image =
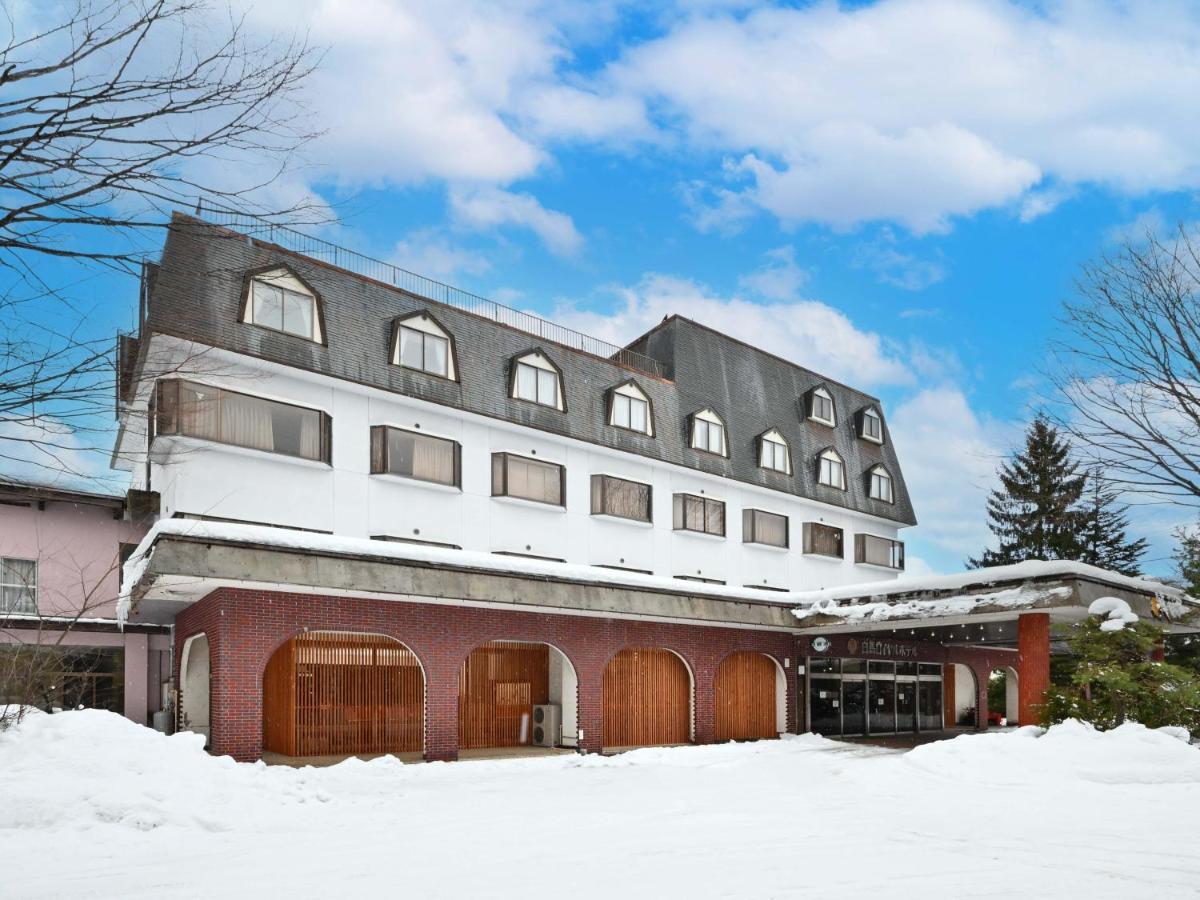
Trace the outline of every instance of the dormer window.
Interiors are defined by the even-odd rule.
[[[791,475],[790,451],[786,441],[778,430],[772,429],[759,437],[759,467]]]
[[[653,423],[649,398],[634,381],[628,381],[611,389],[609,401],[609,425],[653,436]]]
[[[278,268],[254,275],[250,280],[243,310],[242,321],[320,343],[324,342],[317,296],[306,284],[285,268]]]
[[[894,503],[894,495],[893,480],[886,468],[881,465],[877,465],[868,470],[868,492],[871,499],[878,500],[889,503]]]
[[[695,449],[725,457],[727,446],[724,423],[716,413],[707,408],[692,415],[690,427],[690,446]]]
[[[830,448],[820,453],[818,457],[818,483],[824,485],[843,490],[847,489],[844,460],[834,449]]]
[[[808,393],[807,404],[807,417],[811,420],[830,427],[836,427],[836,415],[834,401],[829,391],[823,387],[817,387]]]
[[[535,351],[516,358],[513,363],[511,395],[514,398],[565,411],[561,371],[541,351]]]
[[[882,418],[878,410],[873,407],[868,407],[861,412],[859,435],[862,439],[881,444],[883,443],[883,433]]]
[[[391,352],[391,363],[405,368],[457,381],[457,369],[452,336],[430,313],[421,311],[397,319],[394,323]]]

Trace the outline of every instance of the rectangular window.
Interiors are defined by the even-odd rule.
[[[870,498],[879,500],[890,503],[893,502],[893,496],[892,479],[887,473],[877,468],[871,472],[870,481]]]
[[[743,543],[758,543],[778,547],[788,547],[788,520],[786,516],[755,509],[745,509],[743,513]]]
[[[159,381],[155,420],[155,434],[181,435],[329,463],[330,417],[324,412],[196,383],[178,380]]]
[[[821,391],[816,391],[812,396],[812,418],[831,424],[834,420],[834,408],[832,399],[827,395]]]
[[[555,407],[559,407],[558,390],[558,377],[556,372],[518,361],[516,365],[515,397],[543,405]]]
[[[725,502],[695,495],[680,493],[673,496],[673,529],[699,532],[724,537],[725,533]]]
[[[651,522],[651,499],[652,493],[650,485],[605,475],[593,475],[591,482],[591,514],[603,514],[647,522]]]
[[[643,433],[648,433],[648,403],[644,400],[616,392],[613,396],[613,425]]]
[[[878,442],[882,442],[882,426],[880,417],[873,411],[869,410],[863,414],[863,436],[868,439]]]
[[[449,377],[449,342],[446,338],[401,325],[399,331],[399,364],[404,367],[445,377]]]
[[[785,473],[789,472],[788,450],[786,445],[778,441],[767,438],[761,439],[760,466],[766,468]]]
[[[254,278],[251,283],[251,320],[254,324],[310,339],[316,341],[315,322],[315,299],[311,296],[268,283]]]
[[[386,426],[372,426],[371,431],[371,474],[387,473],[417,480],[459,487],[461,467],[460,445],[453,441]]]
[[[37,614],[37,561],[10,557],[0,557],[0,612],[6,613]]]
[[[814,522],[804,522],[803,527],[803,552],[807,554],[813,554],[839,558],[844,558],[844,533],[841,528]]]
[[[514,497],[564,507],[565,467],[556,464],[517,456],[506,453],[495,453],[493,457],[493,478],[492,495]]]
[[[694,418],[692,432],[692,447],[719,455],[724,455],[725,449],[724,425],[699,418]]]
[[[681,580],[707,584],[716,585],[724,585],[727,583],[724,580],[708,578],[699,576],[681,575],[674,576],[677,580]]]
[[[825,453],[820,457],[819,462],[818,483],[845,490],[846,486],[844,463],[835,453]]]
[[[904,546],[903,542],[868,534],[856,534],[856,562],[901,570],[904,568]]]

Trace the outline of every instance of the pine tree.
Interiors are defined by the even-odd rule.
[[[1200,597],[1200,527],[1192,528],[1179,527],[1173,533],[1179,544],[1173,556],[1184,590],[1194,597]]]
[[[1106,485],[1100,472],[1094,469],[1088,475],[1081,511],[1081,526],[1078,535],[1080,546],[1079,561],[1131,576],[1140,574],[1139,560],[1148,547],[1146,539],[1128,540],[1125,533],[1128,527],[1128,507],[1118,505],[1118,494]]]
[[[1033,559],[1079,559],[1081,544],[1078,535],[1082,519],[1078,505],[1085,487],[1086,477],[1071,458],[1070,444],[1044,416],[1038,415],[1026,433],[1024,447],[999,469],[1000,487],[993,490],[988,500],[989,526],[999,543],[998,550],[987,549],[980,557],[967,561],[970,567],[1002,565]]]

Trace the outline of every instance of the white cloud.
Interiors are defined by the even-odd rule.
[[[762,267],[741,277],[738,284],[741,288],[769,300],[786,300],[796,297],[800,288],[808,281],[808,273],[796,263],[794,247],[786,245],[768,251],[764,254],[765,262]]]
[[[547,209],[531,194],[510,192],[495,188],[477,188],[473,189],[453,189],[450,194],[450,203],[453,217],[458,224],[475,229],[489,229],[505,226],[516,226],[530,229],[539,237],[551,252],[563,256],[571,256],[579,252],[584,241],[570,217],[562,212]]]
[[[872,271],[880,283],[914,292],[922,290],[944,279],[946,274],[944,266],[940,263],[925,259],[899,249],[897,238],[891,229],[884,228],[878,239],[858,245],[852,260],[852,265]]]
[[[914,377],[895,349],[876,333],[860,330],[844,313],[816,300],[758,303],[739,296],[723,297],[699,282],[661,274],[650,274],[635,285],[615,289],[622,304],[611,313],[595,313],[563,305],[554,312],[554,320],[617,344],[624,344],[672,314],[680,314],[821,373],[860,386],[910,383]]]
[[[447,236],[432,228],[424,228],[412,232],[397,242],[390,258],[397,265],[407,270],[439,280],[446,280],[458,275],[480,275],[490,268],[489,262],[483,255],[452,243]]]

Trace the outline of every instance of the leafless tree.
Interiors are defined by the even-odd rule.
[[[1200,239],[1182,226],[1167,239],[1148,233],[1142,240],[1131,240],[1084,269],[1078,283],[1078,298],[1064,306],[1064,336],[1054,347],[1048,374],[1064,403],[1061,423],[1104,472],[1108,483],[1149,500],[1200,505]]]
[[[0,472],[11,462],[44,469],[49,476],[80,474],[82,456],[109,446],[115,372],[112,335],[97,335],[90,325],[85,280],[109,270],[137,275],[150,238],[167,224],[174,207],[235,207],[268,222],[313,223],[324,216],[301,189],[289,195],[283,176],[295,168],[299,151],[313,136],[300,92],[318,57],[303,37],[256,36],[241,17],[200,0],[71,0],[63,3],[29,4],[0,0]]]

